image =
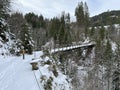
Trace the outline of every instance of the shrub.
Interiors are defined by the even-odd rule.
[[[40,79],[41,79],[41,83],[42,82],[46,80],[46,76],[44,75],[42,75]]]
[[[50,60],[46,61],[44,64],[52,65],[50,64],[52,64]]]
[[[53,65],[53,73],[56,78],[58,75],[58,73],[55,65]]]
[[[47,90],[52,90],[52,83],[51,76],[47,81],[45,85],[44,84],[44,89]]]

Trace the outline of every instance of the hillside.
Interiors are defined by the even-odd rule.
[[[91,17],[91,20],[90,18],[91,25],[96,26],[98,26],[102,24],[103,25],[117,24],[119,24],[120,22],[120,10],[112,10],[114,11],[110,11],[104,12],[98,15]]]

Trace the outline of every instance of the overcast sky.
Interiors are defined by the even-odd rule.
[[[29,12],[33,12],[40,15],[41,13],[44,17],[49,18],[51,18],[55,16],[59,16],[63,10],[64,11],[67,12],[65,13],[69,12],[73,20],[75,18],[74,15],[75,9],[78,4],[78,2],[85,1],[86,1],[89,8],[90,16],[93,16],[105,11],[112,10],[120,10],[120,0],[14,0],[12,4],[12,9],[15,13],[15,11],[23,12],[24,14]]]

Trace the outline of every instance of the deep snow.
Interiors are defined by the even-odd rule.
[[[5,56],[5,57],[1,55],[0,56],[0,90],[39,90],[39,89],[36,83],[33,73],[31,69],[31,65],[29,63],[30,61],[33,57],[33,55],[27,55],[25,56],[25,60],[22,59],[22,56],[18,57],[12,56]],[[41,54],[41,52],[38,53]]]
[[[41,61],[43,60],[40,56],[43,54],[42,51],[38,51],[40,52],[36,52],[32,55],[25,55],[25,59],[23,60],[22,56],[17,57],[13,56],[4,56],[0,55],[0,90],[44,90],[44,84],[45,83],[41,82],[41,76],[45,76],[47,81],[47,78],[48,80],[50,76],[53,77],[52,88],[52,90],[62,90],[62,89],[66,90],[70,90],[69,84],[66,79],[68,78],[64,75],[58,70],[58,77],[55,77],[52,72],[52,71],[49,70],[50,65],[46,65],[42,66],[44,65],[39,66],[39,70],[35,71],[32,71],[32,66],[30,65],[30,61],[31,62],[33,58],[37,60],[37,61]],[[46,59],[46,60],[51,58],[48,57],[44,58]],[[35,79],[37,78],[37,80]],[[36,75],[36,78],[35,77]]]

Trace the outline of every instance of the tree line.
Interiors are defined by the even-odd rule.
[[[54,42],[55,47],[58,46],[63,46],[67,45],[72,44],[73,41],[77,41],[78,37],[80,36],[79,34],[77,35],[78,30],[76,33],[74,33],[70,19],[70,14],[63,11],[62,13],[61,11],[61,16],[57,17],[54,17],[50,19],[45,18],[43,15],[36,15],[35,13],[31,12],[24,15],[21,13],[17,12],[10,15],[8,15],[7,20],[10,26],[10,31],[16,35],[16,39],[20,39],[23,43],[21,44],[23,48],[27,48],[28,49],[25,49],[26,53],[29,48],[31,52],[29,53],[32,53],[33,49],[36,50],[41,50],[41,46],[45,44],[45,43],[51,41],[49,40],[53,40]],[[89,16],[87,4],[82,2],[80,3],[79,3],[75,10],[76,20],[77,18],[76,25],[78,26],[82,26],[83,28],[88,27]],[[29,41],[26,41],[24,40],[25,36],[28,36],[25,38]],[[29,45],[25,47],[26,46],[23,44]],[[87,33],[85,32],[83,31],[83,33]],[[82,20],[82,24],[81,22]]]

